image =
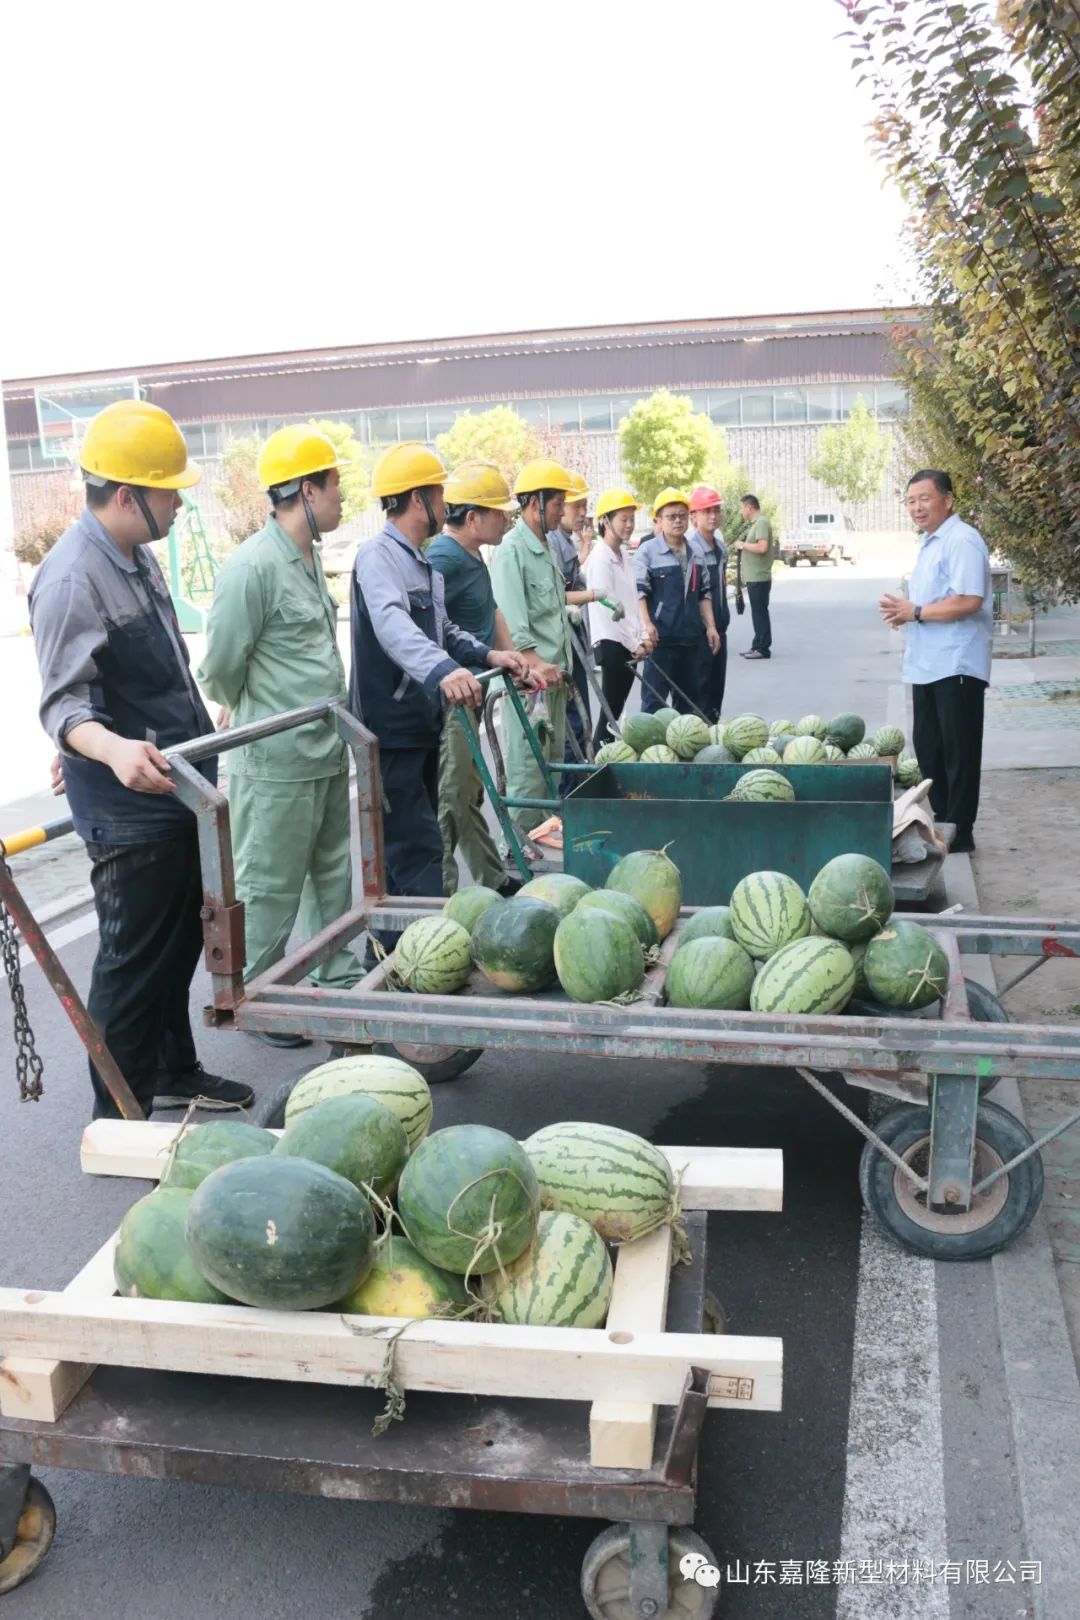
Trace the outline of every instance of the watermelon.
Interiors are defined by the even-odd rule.
[[[756,769],[747,772],[739,778],[730,796],[734,800],[759,802],[780,801],[793,802],[796,797],[794,788],[787,778],[774,770],[766,769]]]
[[[674,926],[682,903],[681,877],[678,870],[665,851],[634,851],[621,858],[608,876],[605,888],[629,894],[643,906],[651,918],[661,941],[665,938]]]
[[[679,718],[679,714],[677,710],[669,706],[664,706],[654,711],[654,718],[663,725],[665,736],[667,729],[673,721]]]
[[[849,999],[855,984],[855,967],[850,953],[842,943],[828,938],[814,936],[796,940],[782,948],[767,961],[755,980],[751,991],[750,1004],[754,1011],[767,1013],[810,1014],[827,1014],[841,1009]]]
[[[842,713],[829,722],[825,738],[826,742],[832,743],[845,752],[862,742],[865,736],[865,723],[861,717],[852,713]]]
[[[757,960],[766,960],[786,945],[805,936],[810,930],[811,917],[807,900],[798,884],[787,874],[771,871],[748,874],[735,886],[730,899],[730,919],[735,940]]]
[[[718,721],[709,726],[709,743],[713,746],[726,746],[726,726],[721,722]]]
[[[892,914],[895,898],[889,874],[871,857],[851,853],[834,857],[818,872],[809,889],[808,900],[812,916],[825,934],[846,942],[866,940],[880,931]]]
[[[655,715],[640,713],[623,719],[621,723],[622,741],[639,756],[647,747],[664,742],[666,727]]]
[[[856,745],[847,751],[846,757],[850,759],[874,760],[878,758],[877,752],[872,743],[865,742]]]
[[[826,760],[830,762],[834,762],[844,757],[844,751],[838,746],[827,741],[824,746]]]
[[[564,918],[555,934],[554,953],[556,970],[561,986],[573,1000],[584,1003],[614,1000],[636,991],[643,979],[645,964],[640,940],[630,923],[592,908]]]
[[[747,714],[736,717],[727,724],[725,732],[725,746],[740,759],[751,749],[766,746],[769,734],[768,723],[759,715]]]
[[[410,1151],[404,1126],[394,1113],[372,1097],[359,1091],[327,1099],[306,1109],[286,1127],[274,1150],[277,1156],[299,1158],[327,1166],[365,1193],[385,1198],[392,1194]]]
[[[275,1155],[240,1160],[212,1172],[192,1196],[186,1223],[187,1248],[202,1274],[230,1297],[248,1305],[269,1309],[316,1309],[340,1298],[366,1275],[374,1258],[375,1222],[369,1202],[350,1181],[320,1163]]]
[[[176,1300],[200,1303],[227,1303],[229,1297],[205,1279],[189,1254],[185,1242],[185,1226],[194,1190],[181,1186],[161,1186],[131,1206],[122,1220],[114,1260],[114,1273],[118,1290],[125,1297]]]
[[[731,764],[737,762],[735,756],[723,745],[710,744],[695,756],[694,764]]]
[[[696,715],[689,714],[679,716],[669,724],[665,738],[666,744],[680,759],[690,760],[711,742],[708,724]]]
[[[470,1305],[470,1296],[461,1278],[430,1263],[404,1236],[388,1232],[376,1245],[374,1262],[366,1278],[337,1303],[335,1307],[340,1313],[417,1319],[456,1316]]]
[[[874,749],[879,757],[899,755],[904,751],[905,745],[904,733],[898,728],[890,726],[883,726],[876,731],[871,740]]]
[[[795,736],[784,748],[783,759],[784,764],[813,764],[826,762],[825,746],[820,740],[808,733]]]
[[[574,1214],[589,1222],[604,1240],[616,1243],[632,1241],[675,1219],[678,1205],[675,1178],[666,1156],[646,1139],[614,1126],[584,1122],[562,1122],[539,1129],[523,1145],[537,1173],[543,1208]]]
[[[794,735],[794,723],[786,719],[776,719],[769,723],[768,730],[768,735],[771,737],[780,734],[787,734]]]
[[[659,944],[659,935],[651,917],[639,901],[629,894],[613,889],[604,889],[591,892],[580,901],[576,913],[595,909],[614,916],[629,924],[637,936],[644,952],[650,951]]]
[[[945,951],[921,925],[912,921],[893,919],[886,928],[871,938],[863,962],[863,974],[873,999],[882,1006],[900,1008],[922,1008],[945,998],[949,980],[949,963]]]
[[[864,967],[864,960],[869,941],[845,942],[855,967],[855,981],[853,991],[853,996],[872,1000],[870,990],[865,978]]]
[[[898,758],[895,770],[896,779],[903,788],[910,788],[918,785],[923,779],[923,774],[917,757],[912,754],[903,754]]]
[[[679,946],[666,974],[666,992],[668,1004],[678,1008],[747,1009],[755,974],[754,962],[746,950],[733,939],[720,937],[701,937]]]
[[[443,909],[447,917],[464,928],[470,937],[479,918],[491,905],[501,902],[502,897],[494,890],[482,885],[473,885],[460,889],[447,900]]]
[[[474,930],[471,942],[473,960],[487,979],[498,988],[518,993],[544,989],[555,980],[553,940],[561,918],[556,907],[538,899],[524,898],[519,895],[484,913]]]
[[[594,1328],[604,1325],[615,1279],[612,1264],[605,1242],[588,1222],[573,1214],[545,1210],[539,1217],[536,1236],[530,1248],[508,1267],[502,1278],[496,1272],[485,1280],[484,1294],[494,1318],[504,1323],[536,1326]]]
[[[775,765],[781,763],[781,756],[771,746],[752,749],[744,755],[742,763],[749,765]]]
[[[730,908],[725,905],[701,908],[681,926],[679,934],[679,949],[693,940],[704,937],[713,937],[734,938],[730,917]]]
[[[394,975],[408,988],[421,993],[448,994],[457,991],[464,985],[471,971],[470,936],[467,929],[444,915],[421,917],[408,925],[398,939],[392,962]]]
[[[638,755],[625,741],[616,740],[604,744],[597,752],[593,762],[598,766],[620,763],[632,763],[637,761]]]
[[[239,1121],[220,1120],[199,1125],[188,1131],[179,1139],[170,1163],[161,1179],[161,1186],[194,1189],[214,1170],[239,1158],[270,1154],[274,1149],[277,1140],[270,1131]]]
[[[564,872],[553,872],[535,877],[525,884],[519,892],[520,897],[544,901],[555,907],[561,916],[569,915],[584,896],[590,892],[589,886],[580,879]]]
[[[828,728],[826,721],[817,715],[810,714],[803,717],[797,722],[794,729],[796,736],[811,736],[824,743]]]
[[[678,763],[678,757],[675,752],[664,744],[648,746],[640,756],[640,762],[647,763],[667,764]]]
[[[536,1171],[523,1147],[506,1133],[485,1125],[463,1124],[444,1128],[427,1137],[407,1163],[398,1190],[398,1209],[410,1241],[429,1262],[463,1277],[482,1276],[516,1259],[533,1241],[541,1203]]]
[[[433,1109],[431,1092],[425,1079],[414,1067],[399,1059],[371,1054],[358,1054],[330,1061],[310,1070],[297,1081],[285,1104],[284,1121],[287,1128],[317,1103],[342,1095],[365,1094],[387,1107],[401,1121],[411,1152],[429,1131]]]

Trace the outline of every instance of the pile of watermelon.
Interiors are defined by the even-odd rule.
[[[865,720],[855,713],[842,713],[827,721],[814,713],[796,720],[778,719],[769,722],[757,714],[740,714],[730,721],[709,726],[697,715],[680,715],[668,708],[652,714],[637,714],[621,722],[622,737],[601,747],[594,762],[600,766],[609,764],[742,763],[752,766],[832,763],[844,759],[893,761],[895,778],[903,788],[916,785],[922,778],[915,756],[906,751],[906,738],[898,727],[881,726],[868,738]]]

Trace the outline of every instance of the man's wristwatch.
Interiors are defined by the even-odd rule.
[[[921,605],[914,605],[913,616],[915,622],[920,623],[922,622],[922,609]]]

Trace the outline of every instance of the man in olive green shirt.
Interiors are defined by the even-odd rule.
[[[741,655],[748,660],[765,660],[771,657],[772,632],[769,607],[773,564],[777,555],[777,548],[770,522],[761,512],[759,499],[751,493],[741,499],[741,515],[750,526],[743,540],[736,544],[741,554],[741,576],[749,597],[754,633],[752,647]]]
[[[337,607],[326,586],[317,543],[321,534],[337,529],[342,514],[338,467],[334,445],[309,428],[287,427],[269,438],[259,458],[259,475],[273,508],[265,526],[229,555],[217,577],[207,628],[207,648],[198,676],[210,696],[229,710],[232,724],[239,725],[313,702],[335,698],[347,704],[347,680],[336,637]],[[352,904],[347,747],[329,724],[319,721],[250,744],[229,754],[229,796],[237,891],[245,906],[246,979],[254,978],[282,958],[299,912],[305,940],[343,915]],[[342,948],[311,975],[323,987],[348,988],[362,975],[353,952]],[[269,1044],[288,1046],[311,1044],[300,1035],[270,1034]]]
[[[496,602],[503,615],[513,644],[538,682],[546,688],[538,701],[545,706],[549,723],[537,732],[547,762],[562,762],[564,754],[567,688],[572,662],[564,576],[546,537],[560,523],[567,493],[574,486],[570,472],[553,460],[534,459],[524,465],[513,488],[522,513],[492,558],[491,571]],[[546,799],[549,793],[530,747],[511,707],[503,702],[503,733],[508,797]],[[510,814],[527,855],[539,854],[528,842],[526,832],[544,818],[541,812],[516,810]]]

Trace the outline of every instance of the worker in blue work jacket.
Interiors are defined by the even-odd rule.
[[[660,521],[660,531],[641,545],[635,557],[639,610],[650,651],[643,669],[643,712],[650,713],[669,704],[682,714],[700,707],[702,625],[709,651],[716,654],[722,641],[714,619],[706,560],[699,540],[689,534],[689,497],[670,486],[660,492],[653,505],[653,516]]]
[[[423,547],[440,532],[446,516],[443,487],[448,475],[437,456],[421,443],[394,444],[375,462],[371,485],[388,519],[382,532],[357,552],[351,591],[352,663],[349,700],[353,714],[377,736],[385,807],[384,844],[389,894],[427,896],[443,894],[443,849],[438,817],[439,743],[448,705],[481,706],[483,691],[471,670],[484,667],[506,668],[516,676],[525,677],[525,662],[516,651],[497,651],[451,622],[446,615],[444,579],[425,559]]]
[[[721,528],[723,498],[714,487],[699,484],[691,493],[690,510],[693,527],[692,534],[700,545],[707,567],[710,599],[715,623],[720,635],[720,645],[715,651],[710,647],[704,626],[700,638],[701,696],[700,707],[711,724],[720,719],[726,684],[728,627],[730,623],[730,609],[727,598],[728,551]]]

